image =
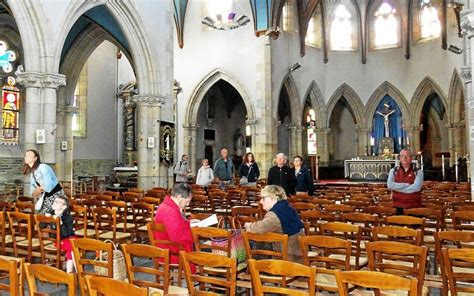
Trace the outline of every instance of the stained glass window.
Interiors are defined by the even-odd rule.
[[[308,155],[316,155],[317,153],[317,145],[316,124],[316,117],[315,113],[313,109],[311,109],[307,112],[306,117],[307,141],[307,145]]]
[[[9,76],[7,84],[2,87],[2,137],[3,143],[8,144],[18,144],[19,140],[19,131],[20,91],[15,85],[15,79]]]
[[[334,18],[331,25],[330,34],[330,42],[332,50],[351,50],[354,48],[353,43],[353,33],[352,20],[351,22],[352,15],[344,4],[341,4],[337,6],[334,14]]]
[[[383,48],[394,47],[398,46],[399,40],[399,22],[398,18],[396,14],[397,12],[395,8],[387,2],[383,2],[376,11],[375,14],[374,30],[375,36],[375,48]]]
[[[7,44],[4,40],[0,40],[0,66],[3,70],[5,73],[9,73],[13,71],[13,66],[12,62],[16,61],[16,56],[15,52],[9,49]]]
[[[420,0],[420,9],[419,13],[420,21],[420,26],[421,38],[435,38],[440,36],[441,26],[438,14],[438,10],[431,2],[431,0]]]

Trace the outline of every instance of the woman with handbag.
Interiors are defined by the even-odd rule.
[[[242,164],[240,165],[239,169],[240,181],[240,185],[245,186],[255,186],[260,174],[258,166],[256,162],[255,161],[254,155],[250,152],[249,152],[244,155]]]
[[[24,163],[23,174],[26,175],[30,174],[31,193],[34,198],[37,199],[35,206],[35,210],[39,212],[39,214],[45,214],[53,211],[52,206],[57,196],[62,196],[67,197],[64,191],[58,181],[51,167],[41,162],[39,153],[34,148],[26,151],[24,158]]]

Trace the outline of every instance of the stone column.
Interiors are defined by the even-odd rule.
[[[370,139],[368,138],[368,134],[370,130],[366,128],[359,128],[357,129],[358,137],[358,155],[365,155],[370,154]]]
[[[420,129],[419,127],[407,126],[406,129],[409,139],[409,144],[407,145],[408,147],[412,152],[413,153],[415,153],[421,149],[420,144]]]
[[[197,155],[196,146],[197,130],[199,126],[194,124],[188,125],[183,125],[183,149],[184,153],[182,154],[187,154],[190,160],[189,162],[191,171],[196,173],[196,167]],[[181,159],[181,155],[176,155],[175,159],[175,163]],[[214,164],[210,164],[211,166]]]
[[[293,156],[300,155],[302,155],[303,151],[302,144],[302,131],[305,128],[299,125],[291,125],[288,127],[289,133],[289,141],[290,139],[289,148],[289,154],[288,156],[290,160],[291,160]]]
[[[319,158],[319,166],[322,167],[327,167],[329,162],[328,140],[328,135],[330,131],[330,129],[320,128],[321,129],[316,129],[317,143],[317,155]]]
[[[57,121],[58,129],[57,134],[58,144],[56,150],[57,160],[56,164],[55,169],[56,174],[59,180],[65,180],[70,181],[74,179],[73,172],[73,156],[74,142],[72,130],[72,115],[76,112],[78,108],[67,105],[58,106],[58,114]],[[61,145],[64,140],[67,144],[67,150],[62,150]]]
[[[451,148],[458,153],[458,158],[466,154],[465,149],[463,145],[463,138],[464,124],[460,123],[456,124],[453,124],[448,127],[449,135],[449,147],[453,147]]]
[[[463,32],[467,50],[464,51],[464,60],[465,62],[462,68],[461,75],[463,77],[466,87],[466,100],[465,104],[466,114],[466,128],[468,135],[467,140],[470,158],[471,159],[474,155],[474,104],[472,78],[472,65],[473,59],[472,59],[474,47],[474,25],[474,9],[466,9],[461,12],[461,27]],[[471,162],[470,166],[471,188],[471,199],[474,199],[474,182],[472,177],[474,173],[474,167]],[[468,3],[468,7],[473,7],[474,5],[469,5],[474,1],[470,0]]]
[[[138,173],[138,187],[140,188],[147,189],[159,186],[162,182],[161,177],[165,177],[164,183],[166,181],[166,176],[159,176],[160,162],[159,152],[160,142],[160,137],[159,130],[161,118],[161,107],[164,103],[166,99],[162,96],[154,95],[135,95],[132,99],[133,102],[137,104],[137,121],[138,133],[136,142]],[[148,138],[153,136],[155,144],[155,148],[148,148]]]
[[[56,121],[57,105],[57,89],[66,84],[66,78],[63,74],[51,73],[29,72],[21,72],[17,74],[17,82],[26,88],[25,113],[25,149],[36,148],[36,129],[45,129],[45,135],[46,143],[39,149],[41,154],[42,161],[48,163],[56,163],[55,155],[56,149],[56,133],[57,125]]]

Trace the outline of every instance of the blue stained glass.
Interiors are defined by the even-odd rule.
[[[8,47],[5,41],[0,41],[0,67],[2,67],[3,71],[7,73],[9,73],[13,70],[13,66],[11,62],[15,61],[16,59],[16,54],[15,52],[11,50],[7,50]]]

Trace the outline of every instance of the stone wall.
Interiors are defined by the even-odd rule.
[[[111,159],[81,159],[79,160],[74,160],[73,168],[74,172],[74,177],[76,180],[78,176],[111,176],[113,173],[113,169],[115,166],[115,160]]]
[[[24,179],[24,177],[22,174],[23,162],[23,158],[0,158],[0,188],[3,187],[3,184],[8,183],[18,182],[18,179],[21,183]]]

